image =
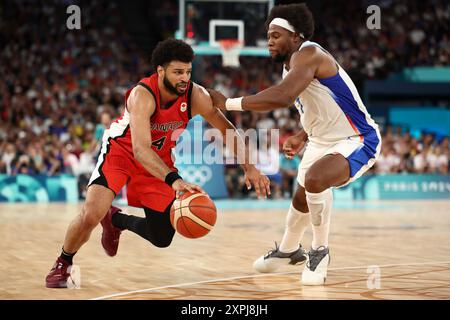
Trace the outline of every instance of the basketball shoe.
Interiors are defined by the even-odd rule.
[[[103,229],[101,241],[103,247],[106,253],[111,257],[116,255],[118,250],[119,240],[122,230],[116,227],[112,223],[112,216],[117,213],[122,212],[119,208],[112,206],[111,207],[108,212],[102,220],[101,223]]]
[[[257,271],[262,273],[266,273],[275,272],[280,266],[289,264],[292,265],[303,264],[306,260],[305,251],[300,244],[299,247],[296,251],[288,253],[284,253],[280,251],[278,246],[275,241],[275,249],[270,250],[266,255],[262,256],[255,260],[253,264],[253,268]]]
[[[323,285],[325,282],[327,274],[327,269],[330,262],[330,256],[328,247],[321,246],[316,250],[311,249],[307,256],[308,260],[303,271],[301,279],[303,285]]]
[[[63,259],[59,257],[58,258],[46,278],[46,288],[67,288],[67,281],[70,276],[70,272],[71,266],[68,262]]]

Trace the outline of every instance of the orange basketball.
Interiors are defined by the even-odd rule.
[[[192,192],[185,192],[180,198],[175,200],[170,211],[170,220],[175,230],[180,234],[188,238],[199,238],[204,236],[211,231],[216,222],[217,215],[217,211],[214,203],[207,194],[205,194],[198,192],[190,193]]]

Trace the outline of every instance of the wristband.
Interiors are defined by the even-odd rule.
[[[174,182],[179,179],[182,179],[180,175],[176,172],[170,172],[170,173],[166,175],[165,179],[165,183],[169,185],[171,187]]]
[[[232,111],[243,111],[242,106],[242,101],[243,97],[238,97],[240,98],[230,98],[226,99],[225,106],[227,110]]]

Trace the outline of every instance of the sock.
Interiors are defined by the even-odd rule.
[[[112,225],[122,230],[128,230],[136,233],[142,235],[140,234],[145,233],[147,232],[147,228],[146,219],[144,218],[134,216],[120,213],[117,213],[112,216]]]
[[[304,213],[294,208],[292,202],[286,218],[286,222],[285,231],[280,246],[279,250],[282,252],[287,253],[295,251],[299,248],[299,244],[306,230],[310,223],[310,216],[309,212]]]
[[[62,252],[61,253],[60,258],[66,261],[71,265],[73,264],[73,258],[76,253],[77,252],[73,253],[68,253],[64,251],[64,248],[62,248]]]
[[[171,225],[168,212],[163,213],[159,212],[153,212],[152,210],[145,208],[146,218],[143,218],[125,214],[117,213],[112,216],[112,223],[114,226],[123,230],[128,230],[136,234],[149,241],[154,245],[158,247],[167,247],[171,242],[174,235],[175,231]]]
[[[311,222],[313,230],[313,236],[312,249],[317,250],[321,246],[328,247],[328,242],[330,222],[331,213],[333,197],[332,191],[330,188],[320,193],[311,193],[306,190],[306,197],[311,216]]]

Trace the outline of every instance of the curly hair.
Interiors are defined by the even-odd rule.
[[[267,30],[271,21],[275,18],[282,18],[288,21],[294,28],[298,33],[303,33],[305,40],[310,40],[314,33],[314,20],[313,16],[311,12],[305,3],[295,4],[282,5],[274,6],[271,10],[269,15],[265,23]]]
[[[190,45],[181,40],[170,38],[163,41],[159,42],[155,48],[152,53],[152,64],[155,70],[156,70],[158,66],[164,66],[172,61],[179,61],[187,63],[192,62],[194,58],[194,52]]]

